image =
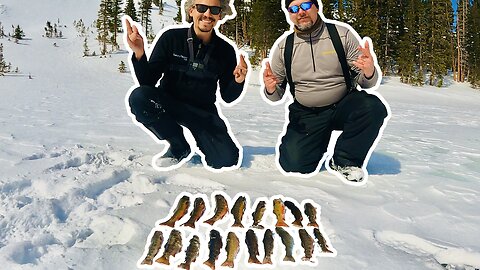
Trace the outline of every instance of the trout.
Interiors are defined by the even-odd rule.
[[[264,213],[266,209],[266,202],[264,201],[260,201],[257,205],[255,211],[252,215],[253,219],[253,224],[252,226],[253,228],[264,229],[264,227],[258,223],[262,222],[261,221],[263,217]]]
[[[175,227],[175,223],[183,217],[188,211],[188,209],[190,205],[190,200],[188,196],[183,196],[178,202],[177,206],[175,210],[175,211],[170,219],[160,224],[161,225],[163,225],[171,227]]]
[[[189,245],[186,250],[185,253],[186,253],[185,262],[179,265],[178,267],[181,268],[189,270],[192,262],[195,262],[196,258],[199,256],[200,246],[200,241],[198,236],[194,235],[191,239]]]
[[[242,221],[246,206],[246,199],[244,196],[240,196],[236,201],[231,211],[232,214],[234,218],[234,225],[233,223],[232,227],[239,227],[243,228],[244,227],[242,223]]]
[[[199,197],[195,199],[194,204],[194,208],[188,221],[183,224],[182,226],[187,226],[193,228],[195,228],[195,224],[201,217],[204,214],[206,207],[204,200],[200,197]]]
[[[303,217],[301,211],[293,202],[289,201],[285,201],[284,205],[289,209],[295,218],[295,221],[291,224],[298,227],[302,227],[303,226],[302,223]]]
[[[234,268],[234,262],[236,257],[239,252],[240,248],[240,242],[238,238],[234,232],[229,232],[227,238],[226,243],[226,247],[227,257],[225,261],[221,266],[230,267],[230,268]]]
[[[310,226],[318,228],[319,226],[316,221],[317,210],[316,209],[311,203],[306,203],[304,207],[305,213],[308,216],[309,222],[306,226]]]
[[[224,217],[228,212],[228,204],[226,200],[222,195],[218,194],[216,196],[215,194],[215,199],[216,203],[215,212],[214,216],[209,219],[204,222],[211,225],[212,225],[216,222]]]
[[[261,264],[257,257],[259,255],[258,244],[258,240],[255,233],[252,229],[249,229],[246,234],[246,240],[245,240],[247,245],[249,256],[248,263]]]
[[[299,230],[299,234],[301,241],[301,246],[303,247],[305,256],[301,259],[304,261],[310,261],[313,255],[314,249],[314,240],[308,233],[305,229],[301,229]]]
[[[174,256],[181,251],[182,247],[182,237],[180,232],[174,229],[175,230],[172,230],[166,244],[165,245],[165,250],[163,256],[157,259],[156,262],[162,264],[170,265],[170,256]]]
[[[211,230],[210,232],[209,251],[209,255],[208,259],[203,263],[208,266],[213,270],[215,269],[215,262],[218,258],[221,249],[223,244],[221,236],[219,232],[215,230]]]
[[[327,253],[333,253],[328,246],[326,241],[325,239],[318,228],[314,228],[314,233],[315,237],[317,240],[322,250],[322,252]]]
[[[276,227],[276,231],[277,233],[281,238],[281,240],[285,247],[286,254],[283,260],[284,261],[288,261],[295,262],[293,255],[294,240],[292,236],[286,231],[282,228],[280,227]]]
[[[156,255],[160,249],[164,239],[163,238],[163,233],[160,231],[155,231],[150,241],[152,241],[150,243],[149,250],[145,258],[142,262],[141,264],[143,264],[152,265],[153,261],[153,259]]]
[[[269,229],[267,229],[264,234],[263,242],[264,246],[265,256],[263,260],[263,264],[272,264],[272,260],[271,257],[273,253],[274,245],[274,240],[272,231]]]
[[[273,212],[275,215],[277,219],[276,227],[288,227],[288,226],[285,222],[285,206],[282,200],[280,199],[274,199],[273,202]]]

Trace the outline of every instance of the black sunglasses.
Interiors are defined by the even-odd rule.
[[[313,3],[311,2],[304,2],[299,5],[296,5],[288,7],[288,11],[291,13],[298,13],[300,10],[300,8],[305,11],[309,10],[312,7]]]
[[[217,6],[210,6],[202,4],[196,4],[195,6],[196,10],[200,13],[205,13],[209,8],[212,15],[216,15],[220,14],[221,10],[221,7]]]

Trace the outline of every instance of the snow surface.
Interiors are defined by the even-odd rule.
[[[324,170],[310,179],[283,176],[275,166],[275,146],[284,123],[284,105],[271,107],[260,98],[258,72],[254,70],[245,98],[233,108],[222,108],[239,142],[244,146],[244,159],[240,169],[217,174],[204,169],[197,158],[172,172],[157,172],[150,166],[151,158],[163,149],[131,121],[124,106],[124,96],[132,84],[131,75],[117,72],[118,64],[128,56],[125,48],[108,58],[82,57],[84,38],[79,37],[72,23],[82,18],[88,27],[96,17],[98,1],[68,1],[0,0],[0,20],[8,32],[11,24],[20,25],[25,31],[27,39],[15,44],[3,38],[5,56],[21,73],[0,77],[0,260],[3,269],[134,269],[143,252],[148,236],[156,221],[167,216],[178,194],[185,191],[194,194],[211,194],[215,191],[223,191],[232,198],[240,192],[248,194],[252,202],[261,197],[270,197],[281,194],[299,201],[311,199],[321,206],[321,222],[338,256],[318,258],[318,268],[329,269],[446,269],[469,269],[480,268],[480,142],[480,93],[463,84],[452,83],[448,88],[414,87],[401,84],[397,78],[385,78],[379,91],[389,102],[393,115],[368,165],[370,176],[367,184],[360,187],[348,186]],[[53,40],[41,37],[47,19],[54,22],[58,19],[67,27],[62,29],[65,38]],[[154,29],[170,24],[176,11],[174,1],[167,1],[165,17],[156,16]],[[99,50],[92,32],[89,38],[90,51]],[[291,265],[278,264],[275,269],[290,269]],[[317,268],[303,264],[296,269],[312,269]],[[241,259],[239,268],[246,269],[245,262]]]

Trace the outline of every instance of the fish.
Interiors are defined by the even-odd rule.
[[[319,226],[316,221],[317,210],[316,209],[311,203],[306,203],[304,207],[305,213],[308,216],[309,222],[306,226],[310,226],[318,228]]]
[[[170,265],[170,256],[174,256],[180,252],[182,248],[182,237],[180,231],[173,229],[170,234],[166,244],[165,245],[165,250],[163,256],[157,259],[156,262],[162,264]]]
[[[153,259],[157,254],[160,249],[162,244],[164,240],[162,231],[155,231],[150,241],[149,250],[146,256],[142,262],[141,264],[143,264],[152,265],[153,261]]]
[[[310,261],[313,255],[314,249],[314,240],[308,233],[305,229],[301,229],[299,230],[299,234],[301,241],[301,246],[303,247],[305,256],[301,259],[304,261]]]
[[[255,210],[253,214],[252,215],[253,219],[253,223],[251,227],[260,229],[264,229],[264,226],[263,226],[259,224],[261,221],[263,217],[264,213],[266,209],[266,202],[264,201],[260,201],[257,205]]]
[[[293,255],[294,240],[292,236],[286,231],[282,228],[280,227],[276,227],[276,231],[279,236],[280,236],[281,240],[285,247],[286,254],[283,260],[284,261],[288,261],[295,262]]]
[[[234,268],[234,261],[240,249],[240,243],[239,239],[234,232],[229,232],[227,236],[226,245],[226,247],[227,257],[225,261],[221,266],[230,267],[230,268]]]
[[[185,252],[186,253],[185,258],[185,262],[181,264],[177,267],[189,270],[192,262],[195,262],[196,258],[199,256],[200,246],[200,241],[198,236],[194,235],[191,239],[187,248]]]
[[[228,213],[228,209],[229,210],[227,201],[222,195],[218,194],[216,196],[215,194],[215,199],[216,203],[215,212],[214,216],[203,222],[212,225],[219,220],[220,220]]]
[[[190,205],[190,199],[189,197],[185,195],[179,200],[176,208],[175,211],[170,219],[158,225],[163,225],[171,227],[175,227],[175,223],[183,217],[188,211],[188,209]]]
[[[197,222],[201,217],[204,214],[206,207],[204,200],[200,197],[199,197],[195,199],[194,204],[194,208],[188,221],[181,225],[183,226],[187,226],[193,228],[195,228],[195,222]]]
[[[277,219],[276,227],[288,227],[288,224],[285,223],[285,206],[282,200],[280,199],[274,199],[273,202],[273,212],[275,215]]]
[[[317,238],[318,243],[320,246],[322,250],[322,252],[327,253],[333,253],[333,252],[328,245],[325,239],[318,228],[314,228],[314,233],[316,240]]]
[[[246,234],[246,237],[245,242],[246,242],[249,255],[248,263],[261,264],[257,257],[259,254],[258,245],[258,241],[257,237],[255,233],[252,229],[249,229]]]
[[[264,234],[263,242],[265,254],[263,261],[263,264],[272,264],[272,260],[271,257],[273,253],[274,245],[274,240],[272,231],[269,229],[267,229]]]
[[[234,225],[233,223],[232,227],[239,227],[243,228],[242,219],[245,211],[246,205],[246,199],[244,196],[240,196],[236,201],[231,211],[232,214],[234,218]]]
[[[284,205],[289,209],[295,218],[295,221],[291,224],[298,227],[302,227],[303,226],[302,223],[303,218],[301,210],[292,202],[290,201],[285,201]]]
[[[208,266],[213,270],[215,269],[215,262],[218,258],[221,249],[223,245],[221,236],[219,232],[215,230],[211,230],[210,233],[210,240],[208,245],[209,247],[209,255],[208,259],[203,263]]]

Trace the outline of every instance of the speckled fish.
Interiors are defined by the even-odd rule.
[[[204,222],[211,225],[212,225],[219,220],[220,220],[228,213],[228,209],[229,210],[227,201],[222,195],[218,194],[216,196],[215,194],[215,199],[216,203],[215,212],[214,216],[209,219]]]
[[[189,205],[190,207],[190,200],[188,196],[183,196],[178,202],[177,206],[175,210],[175,211],[170,219],[160,224],[161,225],[163,225],[168,226],[173,228],[174,227],[176,222],[182,218],[188,211]]]
[[[304,207],[305,213],[308,217],[309,221],[310,222],[306,225],[318,228],[319,226],[317,223],[316,219],[317,211],[315,207],[310,203],[306,203]]]
[[[248,263],[261,264],[257,257],[259,254],[258,245],[258,241],[257,237],[255,233],[252,229],[249,229],[246,234],[246,237],[245,242],[246,242],[249,255]]]
[[[239,227],[243,228],[244,227],[242,223],[242,221],[246,206],[246,199],[244,196],[240,196],[236,201],[231,211],[232,214],[234,218],[234,225],[233,223],[232,227]]]
[[[195,199],[194,204],[194,208],[188,221],[183,224],[182,226],[187,226],[193,228],[195,228],[195,224],[201,217],[204,214],[206,207],[204,200],[200,197],[199,197]]]
[[[333,253],[328,246],[328,245],[325,239],[318,228],[315,228],[314,231],[315,238],[316,238],[322,250],[322,252],[327,253]]]
[[[199,256],[200,246],[200,241],[198,236],[194,235],[191,239],[189,245],[186,250],[185,262],[179,265],[178,267],[181,268],[189,270],[192,262],[195,262],[196,258]]]
[[[275,215],[277,219],[276,227],[288,227],[288,226],[285,222],[285,206],[282,200],[280,199],[274,199],[273,202],[273,212]]]
[[[211,230],[210,232],[209,251],[209,255],[208,259],[203,263],[208,266],[213,270],[215,269],[215,262],[218,258],[221,249],[223,245],[221,236],[219,232],[215,230]]]
[[[149,250],[145,258],[142,262],[141,264],[143,264],[152,265],[153,261],[153,259],[156,255],[160,249],[164,239],[163,237],[163,233],[160,231],[155,231],[150,241],[150,242]]]
[[[163,256],[157,259],[156,262],[162,264],[170,265],[170,256],[174,256],[180,252],[182,248],[182,237],[180,232],[174,229],[175,230],[172,230],[170,234],[166,244],[165,245],[165,250]]]
[[[282,228],[280,227],[276,227],[276,231],[279,236],[280,236],[281,240],[285,247],[286,252],[285,259],[284,257],[283,261],[288,261],[295,262],[293,255],[294,240],[292,236],[286,231]]]
[[[257,205],[255,210],[253,214],[252,213],[253,221],[252,227],[254,228],[263,229],[264,227],[258,223],[262,222],[261,221],[263,217],[264,213],[266,209],[266,202],[264,201],[260,201]]]
[[[221,266],[230,267],[230,268],[234,268],[234,262],[236,257],[239,252],[240,248],[240,242],[238,238],[234,232],[229,232],[227,238],[226,243],[226,247],[227,257],[225,261]]]
[[[264,234],[263,242],[265,254],[263,261],[263,264],[272,264],[272,260],[271,257],[273,253],[274,245],[274,240],[272,231],[269,229],[267,229]]]
[[[305,256],[301,259],[304,261],[310,261],[313,255],[314,249],[314,240],[308,233],[305,229],[301,229],[299,230],[299,234],[301,241],[301,246],[303,247]]]
[[[302,223],[303,218],[301,210],[292,202],[290,201],[285,201],[284,205],[289,209],[295,218],[295,221],[291,224],[298,227],[302,227],[303,226]]]

